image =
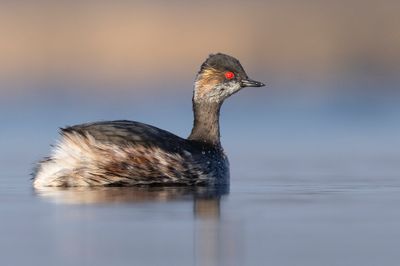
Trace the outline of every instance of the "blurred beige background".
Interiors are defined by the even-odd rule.
[[[113,93],[127,89],[123,84],[134,84],[131,90],[140,91],[140,86],[150,84],[158,88],[167,82],[178,89],[190,85],[200,64],[210,52],[225,52],[239,58],[251,76],[264,78],[273,83],[283,80],[318,82],[327,82],[332,79],[367,77],[375,79],[395,79],[400,71],[400,1],[363,1],[359,0],[341,1],[277,1],[199,1],[193,2],[173,1],[4,1],[0,3],[0,91],[3,96],[29,96],[33,91],[37,93],[39,89],[33,89],[34,85],[49,81],[64,82],[73,80],[73,84],[65,87],[83,90],[107,88],[109,84],[115,84]],[[328,86],[319,86],[322,90]]]

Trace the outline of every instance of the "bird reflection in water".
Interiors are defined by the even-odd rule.
[[[211,199],[219,202],[221,197],[229,193],[229,186],[204,187],[186,187],[182,186],[174,187],[170,186],[152,187],[79,187],[59,188],[61,187],[44,187],[39,189],[35,189],[35,193],[40,197],[57,203],[70,204],[102,204],[125,203],[163,202],[178,201],[193,201],[196,207],[203,200],[209,201]],[[204,206],[199,208],[199,212],[204,212]]]
[[[194,234],[194,248],[195,252],[194,265],[204,266],[223,265],[228,265],[233,266],[238,265],[242,265],[241,260],[243,257],[242,250],[238,244],[241,243],[241,230],[236,230],[241,227],[231,221],[224,221],[221,217],[221,206],[220,197],[203,197],[194,200],[194,215],[195,219]]]
[[[229,194],[229,186],[218,186],[216,187],[90,187],[86,188],[82,187],[69,188],[51,187],[47,187],[35,190],[36,195],[43,199],[63,204],[77,204],[81,205],[106,204],[123,204],[156,203],[165,202],[166,204],[179,201],[186,201],[193,202],[193,210],[194,224],[193,229],[194,261],[194,265],[239,265],[237,260],[235,259],[240,251],[237,245],[237,232],[233,232],[230,222],[221,222],[221,198]]]

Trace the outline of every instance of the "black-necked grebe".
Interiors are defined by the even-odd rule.
[[[262,87],[263,83],[249,79],[239,61],[233,57],[219,53],[211,55],[202,65],[195,82],[193,98],[194,124],[190,135],[187,139],[181,138],[171,133],[146,124],[130,121],[114,121],[90,123],[78,125],[61,129],[62,138],[50,156],[39,163],[33,183],[36,188],[47,186],[120,186],[143,185],[216,185],[229,183],[229,163],[220,143],[219,118],[220,108],[224,100],[244,87]]]

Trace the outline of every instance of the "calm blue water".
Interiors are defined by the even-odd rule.
[[[370,105],[346,103],[320,106],[298,105],[277,105],[271,100],[254,99],[254,102],[232,99],[222,108],[222,141],[231,162],[231,187],[218,190],[189,190],[174,188],[146,190],[133,188],[83,189],[33,191],[29,174],[37,160],[46,155],[57,137],[57,128],[65,125],[104,119],[130,119],[150,123],[184,136],[189,133],[191,124],[190,102],[167,98],[163,104],[98,103],[93,105],[73,102],[61,104],[11,104],[0,107],[2,123],[0,146],[2,150],[0,158],[0,255],[1,265],[256,265],[398,265],[400,240],[400,138],[399,111],[396,105]]]

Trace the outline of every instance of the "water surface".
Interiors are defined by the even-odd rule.
[[[361,116],[337,113],[321,113],[285,111],[259,113],[268,107],[247,106],[245,116],[235,105],[228,105],[223,111],[222,128],[223,142],[231,163],[231,186],[217,189],[153,188],[48,189],[36,191],[32,188],[29,174],[35,162],[48,153],[49,145],[57,137],[57,126],[101,119],[129,118],[151,123],[184,136],[188,133],[192,115],[182,107],[162,109],[162,114],[150,111],[144,107],[119,107],[113,113],[98,107],[86,109],[54,108],[50,113],[47,107],[22,110],[6,110],[14,116],[4,116],[1,146],[3,150],[0,159],[1,172],[0,179],[0,255],[1,265],[254,265],[398,265],[400,240],[400,164],[399,129],[396,112],[383,113],[372,120]]]

